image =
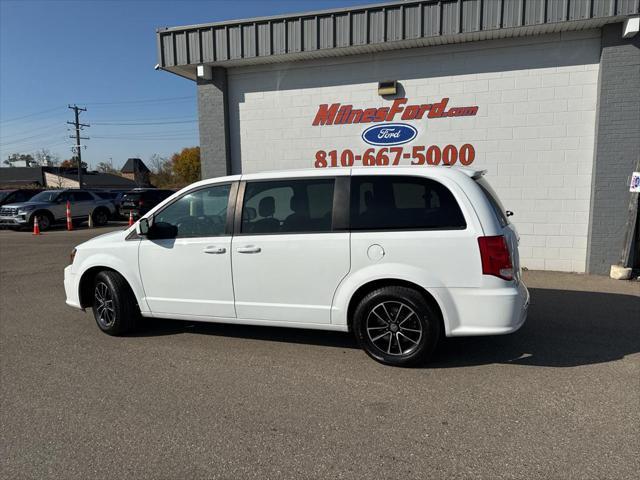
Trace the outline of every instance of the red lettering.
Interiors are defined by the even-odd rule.
[[[428,115],[428,118],[437,118],[442,117],[445,109],[448,103],[449,99],[449,98],[444,97],[440,102],[436,103],[433,104]]]
[[[339,103],[334,103],[329,108],[328,104],[321,104],[318,109],[316,116],[313,122],[313,126],[322,125],[332,125],[340,105]]]
[[[420,109],[420,107],[416,105],[411,105],[406,107],[401,117],[402,120],[411,120],[415,119]]]
[[[416,119],[422,119],[423,116],[427,110],[431,109],[432,105],[430,104],[422,104],[416,116]]]
[[[348,117],[351,112],[353,106],[349,105],[345,105],[341,107],[340,108],[335,119],[335,124],[341,124],[348,123]]]
[[[364,110],[363,117],[362,115],[361,123],[368,123],[374,121],[377,109],[373,108],[369,109]]]
[[[377,108],[376,114],[373,121],[376,122],[381,122],[385,120],[388,113],[389,109],[388,107],[382,107],[378,109]]]
[[[408,101],[407,98],[398,98],[400,99],[395,99],[387,115],[386,120],[388,121],[392,121],[396,114],[402,112],[404,108],[401,106],[403,105]]]
[[[347,123],[351,124],[352,123],[360,123],[362,118],[363,112],[363,111],[359,109],[354,109],[356,110],[352,110],[346,122]]]

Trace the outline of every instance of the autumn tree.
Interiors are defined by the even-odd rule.
[[[200,149],[199,147],[189,147],[182,150],[182,151],[173,155],[171,159],[172,168],[177,180],[184,185],[200,180],[201,176]]]
[[[63,168],[77,168],[78,163],[76,157],[73,157],[75,158],[65,160],[60,163],[60,167]],[[86,169],[87,167],[87,163],[83,161],[81,164],[81,167]]]

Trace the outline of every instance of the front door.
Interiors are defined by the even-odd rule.
[[[334,231],[333,224],[335,178],[314,178],[255,181],[246,181],[239,228],[233,240],[232,256],[237,318],[277,322],[290,322],[314,324],[328,324],[331,320],[331,306],[334,293],[339,283],[349,271],[349,234],[345,231]]]
[[[178,318],[235,317],[234,299],[231,272],[231,231],[227,219],[227,213],[233,185],[228,183],[209,186],[191,191],[170,204],[154,215],[153,223],[164,222],[177,226],[178,238],[157,240],[141,239],[139,249],[139,267],[147,304],[153,314],[160,317]]]

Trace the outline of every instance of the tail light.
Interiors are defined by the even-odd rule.
[[[505,280],[513,280],[513,267],[510,254],[506,240],[504,236],[486,236],[484,237],[479,237],[478,240],[480,250],[483,274],[496,276]]]

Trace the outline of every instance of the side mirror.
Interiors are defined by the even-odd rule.
[[[147,218],[141,218],[136,225],[136,233],[140,236],[147,236],[149,232],[149,222]]]
[[[171,239],[176,238],[178,234],[178,230],[177,226],[171,224],[166,222],[154,222],[147,230],[147,238],[151,240],[156,239]]]

